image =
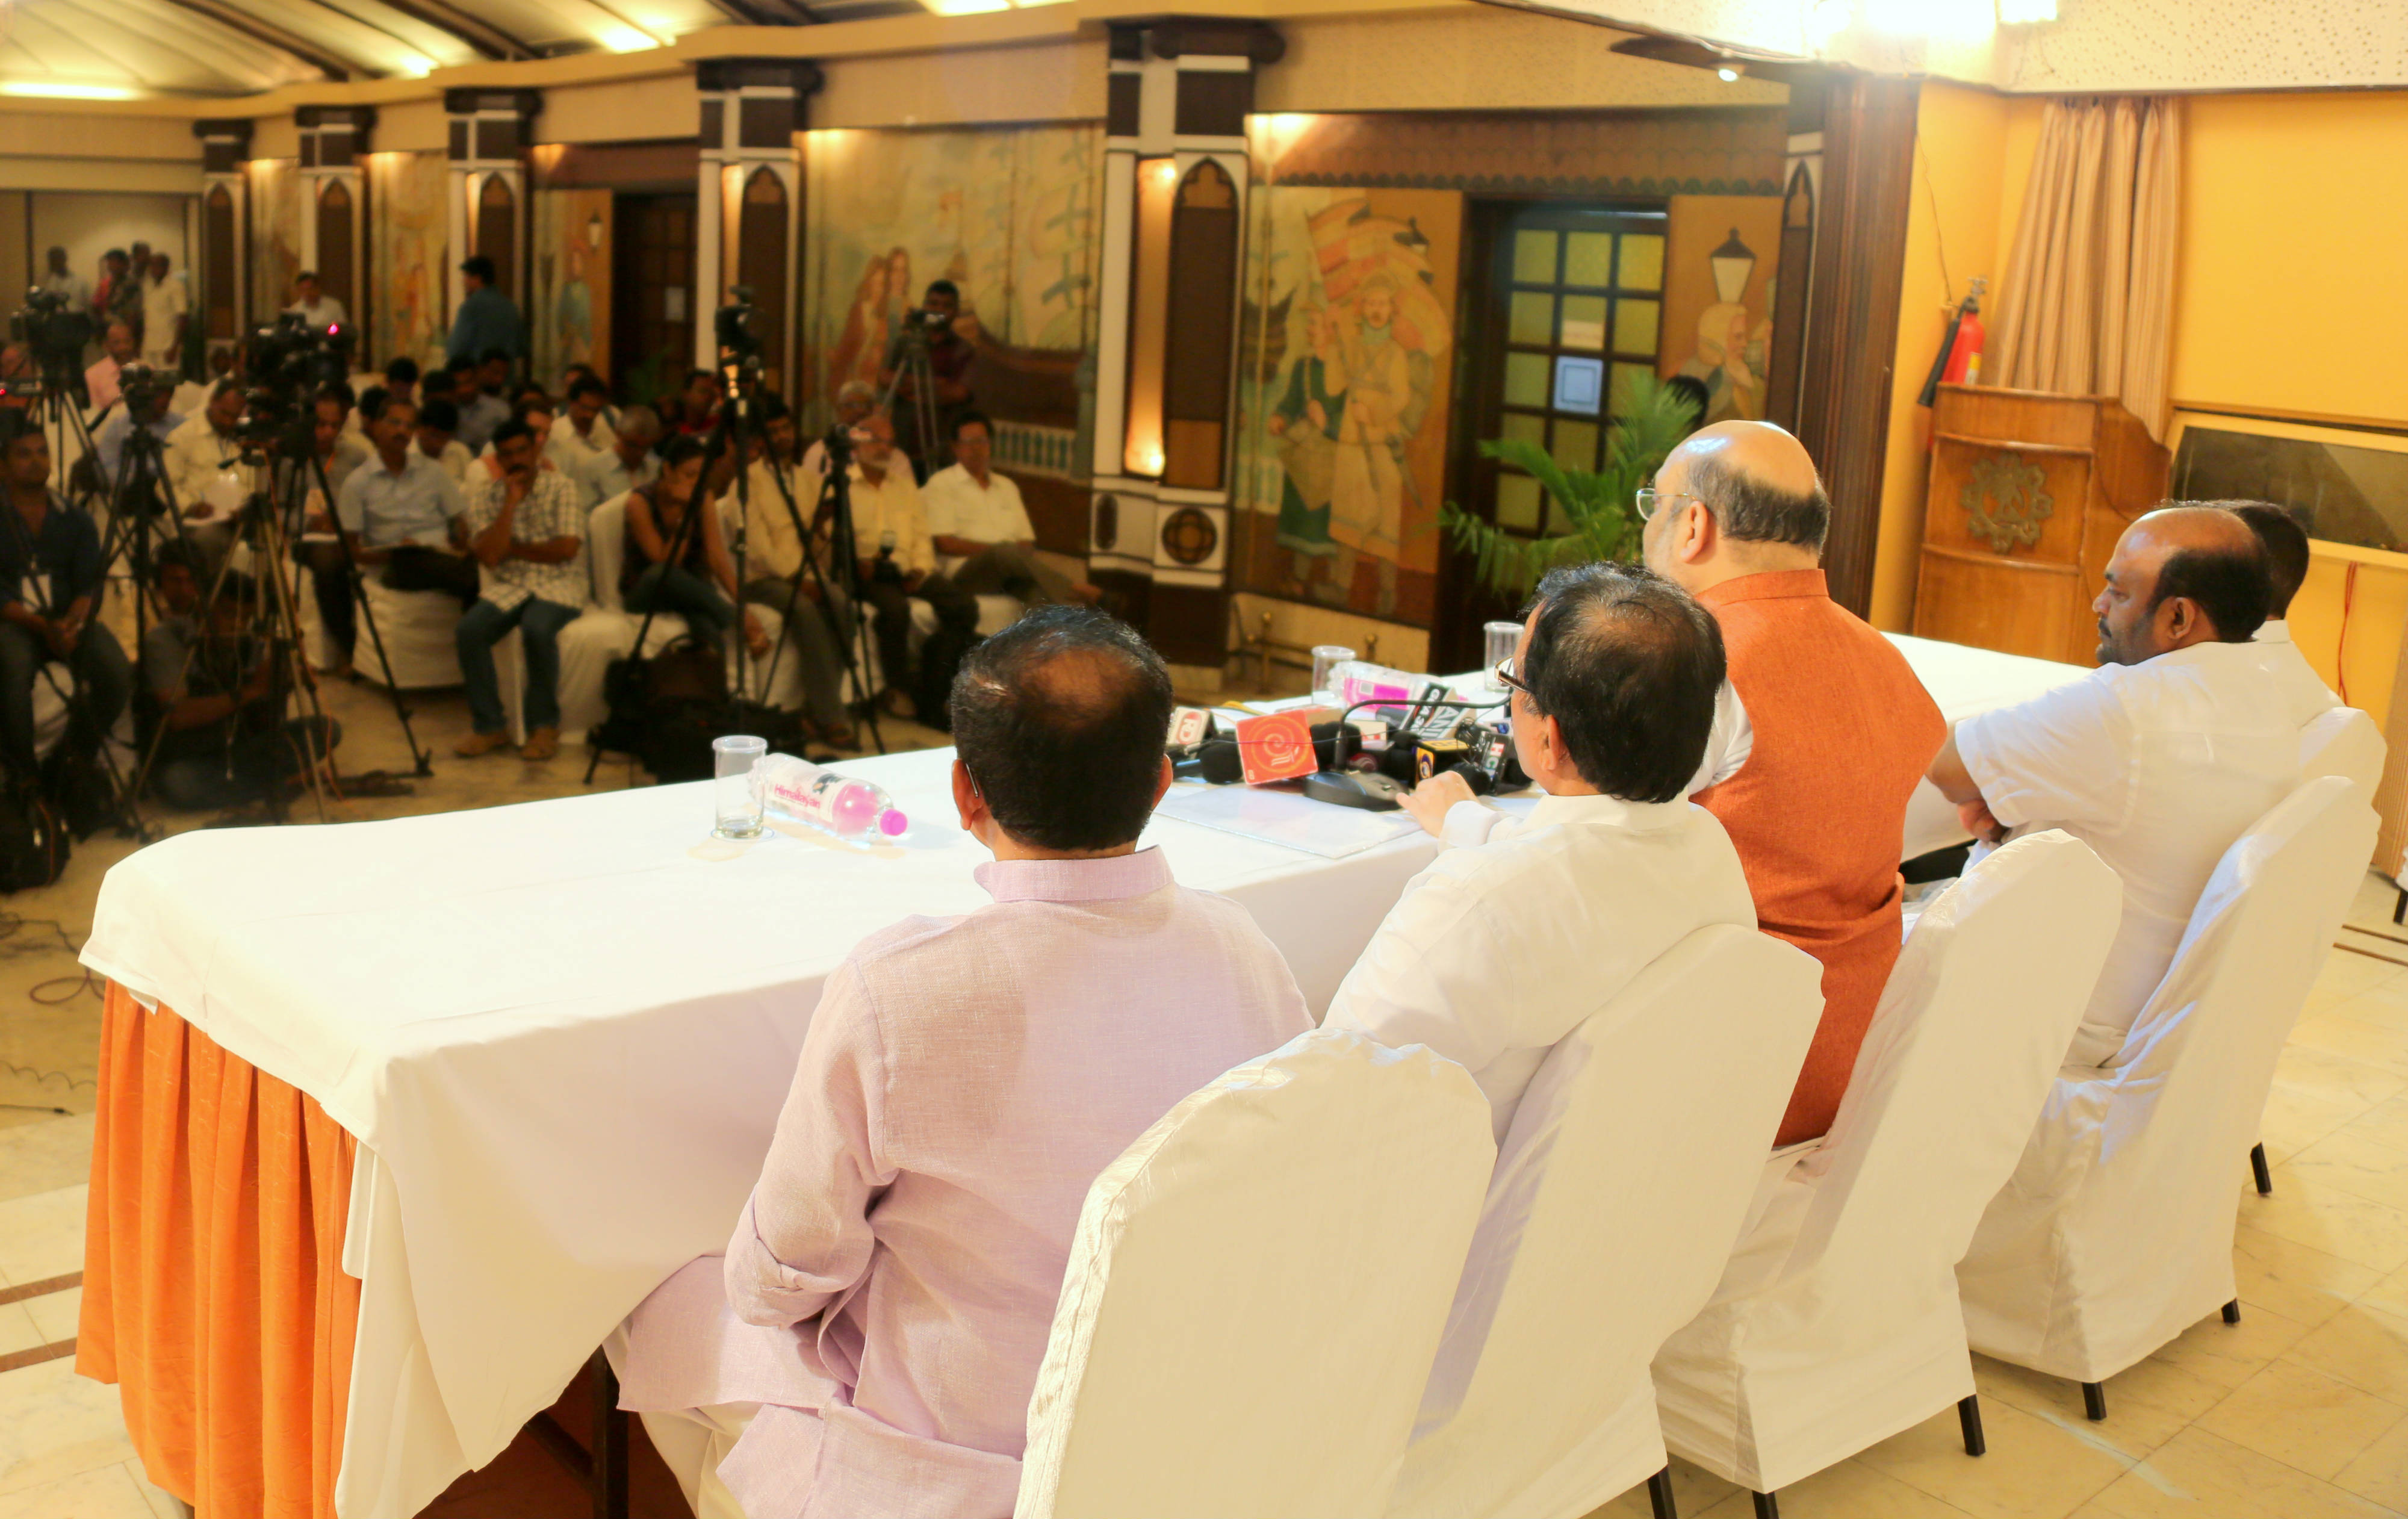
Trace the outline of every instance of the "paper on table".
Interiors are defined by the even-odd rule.
[[[1328,859],[1337,859],[1358,853],[1416,831],[1418,826],[1405,812],[1376,812],[1310,800],[1295,790],[1240,785],[1218,786],[1184,782],[1174,784],[1157,808],[1158,814],[1215,830],[1256,838]]]

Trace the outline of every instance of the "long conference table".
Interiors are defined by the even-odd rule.
[[[857,939],[905,915],[965,913],[987,900],[970,874],[986,853],[953,825],[947,749],[846,764],[887,787],[915,822],[905,846],[872,849],[778,833],[747,847],[709,841],[710,784],[655,787],[370,824],[183,833],[140,852],[108,872],[82,959],[108,982],[78,1369],[120,1384],[127,1426],[152,1479],[210,1518],[240,1514],[405,1519],[501,1450],[557,1397],[626,1312],[685,1260],[723,1248],[767,1146],[820,987]],[[1336,859],[1159,815],[1148,830],[1183,883],[1225,893],[1246,907],[1283,953],[1317,1013],[1435,843],[1413,832]],[[1952,720],[2080,678],[2076,667],[1900,637],[1896,641]],[[1904,855],[1964,840],[1953,809],[1926,787],[1909,813]]]

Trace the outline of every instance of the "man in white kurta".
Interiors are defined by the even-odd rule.
[[[2267,557],[2271,592],[2268,617],[2250,640],[2252,652],[2280,682],[2303,724],[2342,703],[2293,641],[2287,623],[2287,609],[2304,580],[2310,562],[2309,537],[2286,510],[2269,502],[2234,502],[2229,509],[2255,533]]]
[[[1126,625],[1082,608],[1036,611],[968,654],[954,690],[955,796],[964,827],[996,854],[977,872],[993,904],[957,918],[910,918],[862,941],[828,982],[805,1036],[793,1089],[725,1256],[698,1259],[657,1290],[627,1323],[622,1405],[639,1411],[700,1515],[939,1515],[1007,1519],[1016,1498],[1028,1405],[1082,1205],[1095,1177],[1183,1096],[1311,1026],[1286,964],[1244,910],[1221,896],[1178,886],[1161,853],[1135,843],[1169,775],[1162,746],[1173,702],[1165,666]]]
[[[1718,923],[1756,927],[1754,905],[1739,858],[1719,821],[1684,798],[1704,751],[1726,666],[1713,618],[1672,583],[1637,566],[1601,563],[1556,572],[1542,582],[1511,671],[1512,737],[1521,765],[1548,794],[1524,820],[1476,802],[1460,778],[1444,774],[1416,788],[1407,806],[1450,847],[1411,883],[1340,989],[1325,1025],[1359,1030],[1392,1048],[1418,1042],[1467,1067],[1491,1101],[1494,1135],[1502,1142],[1524,1090],[1555,1043],[1604,1006],[1655,959],[1697,929]]]
[[[2204,886],[2230,844],[2292,791],[2300,780],[2300,715],[2290,695],[2250,641],[2270,601],[2264,553],[2244,523],[2224,509],[2185,505],[2150,513],[2128,526],[2106,569],[2106,585],[2096,601],[2101,666],[2084,679],[2025,702],[1959,720],[1931,767],[1930,780],[1964,814],[1970,828],[1986,841],[2057,827],[2086,843],[2119,875],[2125,893],[2119,928],[2069,1054],[2069,1064],[2109,1065],[2170,964]]]

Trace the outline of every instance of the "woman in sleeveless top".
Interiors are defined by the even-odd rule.
[[[700,489],[705,444],[693,437],[678,437],[663,447],[661,473],[653,482],[630,493],[625,507],[625,550],[622,573],[622,592],[626,609],[638,614],[655,611],[682,615],[695,635],[715,647],[738,622],[738,586],[712,496]],[[756,619],[748,609],[740,614],[747,647],[755,657],[765,656],[770,647]],[[688,511],[698,512],[698,521],[679,538]]]

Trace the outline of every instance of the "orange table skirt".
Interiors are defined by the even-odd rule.
[[[120,1385],[124,1422],[152,1482],[194,1505],[199,1519],[332,1519],[361,1286],[340,1269],[356,1143],[308,1096],[230,1054],[165,1007],[150,1014],[114,983],[106,996],[77,1370]]]

